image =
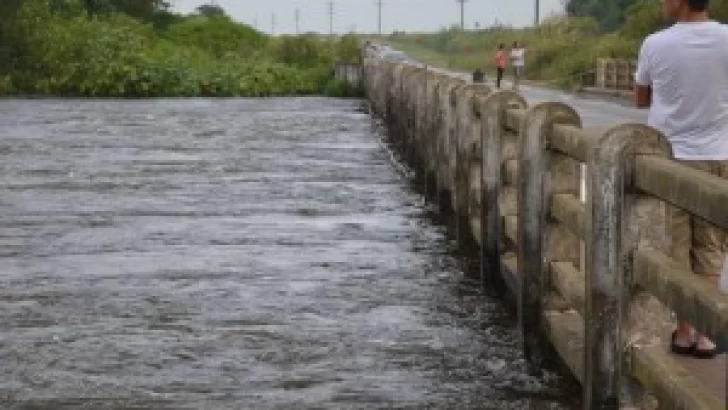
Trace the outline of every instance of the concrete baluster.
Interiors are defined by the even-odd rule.
[[[449,172],[450,162],[449,153],[450,149],[449,144],[454,125],[454,117],[453,112],[456,107],[456,101],[452,95],[452,91],[457,85],[451,78],[444,78],[441,84],[439,96],[440,100],[441,118],[437,141],[437,167],[436,171],[437,179],[437,203],[441,211],[446,215],[451,212],[450,189],[451,189]]]
[[[428,78],[426,69],[419,68],[416,82],[417,92],[415,104],[415,120],[416,124],[415,129],[415,144],[416,142],[415,152],[417,171],[417,178],[418,182],[421,186],[425,186],[425,192],[426,194],[427,174],[426,160],[427,130],[428,90]]]
[[[567,157],[548,150],[548,143],[555,124],[567,124],[581,127],[581,121],[574,109],[562,103],[547,102],[535,105],[527,111],[520,127],[520,159],[518,201],[518,266],[520,273],[519,309],[518,314],[523,335],[524,347],[527,356],[536,366],[540,366],[542,346],[542,317],[549,292],[549,282],[550,263],[557,261],[578,261],[580,248],[578,239],[565,228],[549,221],[550,199],[555,193],[572,193],[578,197],[580,185],[580,171],[579,164]]]
[[[437,147],[439,130],[441,126],[442,117],[440,106],[440,90],[442,86],[437,75],[428,71],[427,78],[428,90],[426,130],[425,151],[425,171],[426,175],[425,184],[425,188],[426,196],[430,198],[436,198],[437,192]]]
[[[501,156],[506,110],[511,107],[527,108],[527,102],[520,94],[510,91],[497,91],[479,100],[481,119],[480,135],[482,152],[481,175],[481,231],[481,283],[484,288],[502,294],[505,290],[502,280],[501,247],[502,216],[500,209],[500,189],[502,185],[501,171],[503,164],[503,160]]]
[[[484,85],[464,85],[459,87],[457,95],[458,99],[455,140],[452,145],[453,153],[451,157],[453,164],[453,202],[456,219],[456,237],[463,249],[473,249],[473,238],[470,226],[470,219],[471,215],[469,211],[470,199],[470,174],[473,157],[471,153],[471,148],[475,134],[479,132],[479,123],[474,120],[473,100],[476,95],[483,93],[487,95],[489,88]]]
[[[455,85],[450,94],[451,109],[450,112],[450,130],[446,144],[447,180],[450,195],[449,202],[451,206],[451,211],[456,217],[454,220],[454,229],[457,239],[458,231],[457,219],[459,204],[458,168],[459,162],[459,146],[461,139],[464,134],[463,130],[465,125],[461,113],[462,107],[465,106],[464,91],[467,85],[464,81],[455,80]]]
[[[464,165],[465,181],[467,195],[465,207],[465,212],[468,216],[465,221],[467,225],[469,234],[468,243],[475,250],[480,250],[479,243],[482,236],[481,230],[482,222],[481,204],[482,198],[482,130],[482,118],[481,101],[493,92],[487,85],[472,86],[473,92],[467,102],[468,106],[469,126],[466,138],[462,147],[468,162]]]
[[[598,408],[602,406],[616,406],[621,392],[626,392],[626,344],[628,340],[629,312],[631,288],[632,252],[639,244],[668,252],[670,241],[670,225],[665,204],[656,198],[640,195],[633,186],[634,158],[639,155],[671,156],[670,144],[656,131],[644,125],[627,124],[615,127],[603,134],[590,150],[588,158],[589,170],[587,177],[587,185],[590,195],[587,199],[585,240],[586,244],[586,260],[585,365],[584,402],[585,408]]]
[[[409,67],[407,90],[409,95],[408,106],[408,143],[407,147],[406,158],[409,163],[414,165],[418,175],[420,175],[417,158],[419,149],[421,146],[419,139],[419,135],[417,131],[417,117],[421,102],[421,96],[420,89],[422,84],[421,69],[414,67]]]
[[[411,87],[411,73],[412,67],[405,66],[402,70],[402,75],[400,93],[402,94],[401,109],[400,113],[401,117],[401,151],[404,159],[409,163],[410,159],[409,154],[412,147],[412,143],[410,139],[411,135],[412,93],[413,89]]]
[[[400,64],[395,64],[394,73],[393,105],[394,109],[392,116],[395,126],[395,131],[391,137],[397,150],[402,151],[405,132],[405,126],[404,122],[406,117],[404,113],[405,105],[403,79],[404,67]]]

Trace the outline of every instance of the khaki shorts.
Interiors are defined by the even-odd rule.
[[[681,265],[692,270],[695,274],[711,276],[714,281],[720,275],[728,248],[728,232],[715,226],[701,218],[692,215],[678,208],[670,207],[672,227],[672,243],[671,252],[676,261]],[[680,163],[728,179],[728,161],[693,161],[679,160]]]

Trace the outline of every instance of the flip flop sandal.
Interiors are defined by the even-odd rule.
[[[696,354],[697,343],[693,343],[689,346],[680,345],[676,343],[676,339],[677,331],[673,331],[671,338],[671,344],[670,348],[672,353],[680,355],[692,355]]]
[[[700,359],[710,359],[714,358],[717,354],[717,348],[707,349],[700,349],[697,347],[697,343],[696,342],[695,347],[693,353],[692,352],[693,357]]]

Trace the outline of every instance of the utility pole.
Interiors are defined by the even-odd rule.
[[[329,32],[331,37],[333,37],[333,29],[334,9],[334,1],[330,0],[328,4],[329,22]]]
[[[382,33],[382,14],[383,0],[377,0],[376,3],[378,7],[378,33],[381,37]]]
[[[461,30],[465,30],[465,3],[469,0],[456,0],[459,4],[460,2],[461,12]],[[539,0],[535,0],[537,1]]]
[[[276,26],[276,14],[274,13],[272,13],[271,18],[271,29],[272,27],[271,35],[275,36]]]
[[[535,0],[534,16],[535,22],[534,26],[539,26],[540,22],[540,0]]]
[[[297,7],[295,10],[295,25],[296,35],[299,35],[300,33],[300,11]]]

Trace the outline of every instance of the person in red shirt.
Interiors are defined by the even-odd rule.
[[[501,83],[506,66],[506,60],[505,45],[500,43],[499,49],[495,56],[495,61],[497,70],[496,83],[496,87],[499,88],[501,87]]]

